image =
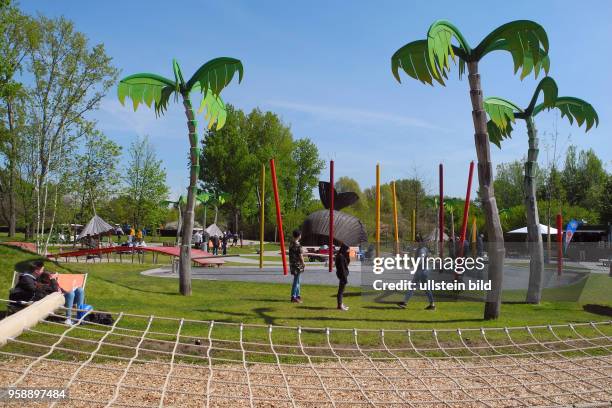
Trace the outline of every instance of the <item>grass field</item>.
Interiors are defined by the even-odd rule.
[[[320,328],[373,329],[371,335],[360,338],[364,345],[377,344],[379,329],[432,329],[478,327],[502,327],[557,324],[606,320],[606,317],[586,312],[579,302],[544,302],[539,305],[513,303],[503,304],[500,319],[495,321],[482,321],[483,305],[477,302],[439,302],[435,311],[426,311],[424,302],[413,299],[406,310],[399,309],[393,304],[375,303],[361,296],[358,288],[349,288],[345,301],[351,308],[347,313],[335,309],[336,288],[328,286],[307,285],[303,287],[304,304],[289,303],[290,276],[284,284],[193,280],[193,296],[185,297],[178,294],[178,283],[176,279],[142,276],[140,272],[157,266],[152,264],[85,263],[55,264],[48,262],[47,269],[58,272],[89,272],[86,294],[86,303],[93,305],[94,309],[137,314],[145,317],[123,318],[120,326],[127,330],[144,330],[149,315],[177,318],[173,320],[155,319],[155,332],[168,334],[151,334],[151,338],[173,339],[180,318],[231,323],[262,324],[263,328],[250,328],[243,334],[251,341],[268,341],[266,325]],[[0,292],[7,298],[13,270],[37,257],[19,250],[0,245]],[[605,275],[591,275],[586,285],[580,302],[587,303],[596,298],[610,299],[612,280]],[[225,325],[217,323],[214,334],[215,338],[239,339],[239,325]],[[208,323],[191,322],[183,327],[182,336],[204,337],[209,327]],[[33,331],[19,337],[37,343],[54,341],[53,337]],[[320,331],[306,331],[302,340],[311,344],[324,344],[325,340]],[[339,344],[350,343],[353,339],[350,331],[334,333],[333,341]],[[93,332],[85,330],[74,330],[75,337],[96,338]],[[15,343],[10,343],[3,349],[21,352],[28,347]],[[61,333],[63,324],[54,326],[44,323],[46,332]],[[280,341],[292,343],[295,331],[285,331]],[[56,358],[68,358],[59,352]],[[112,353],[122,350],[108,350]]]

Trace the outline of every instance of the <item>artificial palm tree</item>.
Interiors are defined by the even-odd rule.
[[[480,193],[486,221],[489,244],[489,265],[488,274],[493,286],[487,296],[484,313],[485,319],[498,318],[501,301],[501,292],[503,277],[504,245],[503,234],[493,190],[493,172],[480,77],[478,70],[480,60],[493,51],[505,51],[510,53],[513,59],[515,73],[522,67],[521,79],[533,72],[537,75],[542,69],[547,72],[549,67],[547,34],[539,24],[525,20],[514,21],[500,26],[485,37],[475,48],[471,47],[458,29],[448,21],[439,20],[433,23],[428,30],[427,39],[415,41],[407,44],[394,53],[391,59],[392,74],[400,82],[399,69],[403,69],[408,75],[422,82],[432,85],[434,80],[444,86],[450,67],[450,60],[459,59],[459,77],[464,73],[467,65],[476,151],[478,160],[478,169]]]
[[[539,225],[539,217],[537,204],[535,179],[537,170],[538,146],[537,130],[534,121],[534,117],[545,109],[559,109],[562,117],[567,117],[571,124],[575,119],[579,126],[585,123],[587,132],[593,125],[598,126],[599,120],[597,114],[593,107],[585,101],[574,97],[558,97],[558,88],[552,77],[545,77],[539,82],[528,106],[523,110],[512,102],[498,97],[489,97],[484,100],[485,109],[490,118],[487,124],[489,140],[500,148],[502,139],[511,137],[512,125],[516,119],[523,119],[526,123],[529,145],[527,158],[524,168],[524,202],[527,219],[527,226],[530,257],[530,267],[529,284],[526,299],[528,303],[539,303],[541,299],[543,280],[544,259],[543,254],[543,243]],[[543,96],[543,103],[537,104],[541,92]]]
[[[225,105],[220,96],[221,91],[230,83],[235,73],[239,73],[239,83],[243,75],[243,67],[241,61],[233,58],[221,57],[209,61],[200,67],[188,81],[184,80],[179,64],[173,59],[174,80],[168,79],[159,75],[148,73],[135,74],[122,79],[118,86],[118,97],[123,105],[126,97],[132,98],[134,110],[143,102],[150,108],[153,104],[157,116],[166,112],[171,97],[178,101],[180,96],[185,111],[190,145],[190,181],[188,189],[185,212],[183,216],[184,222],[183,234],[180,249],[179,274],[179,283],[180,293],[184,295],[191,295],[191,242],[194,220],[194,212],[197,180],[199,172],[199,162],[200,152],[195,115],[190,96],[191,92],[199,92],[202,96],[199,112],[205,109],[209,130],[216,124],[216,129],[220,129],[224,124],[227,116]]]

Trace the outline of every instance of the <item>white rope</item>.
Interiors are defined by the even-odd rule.
[[[176,340],[172,351],[170,365],[169,369],[162,388],[162,392],[159,405],[160,408],[163,407],[164,400],[169,382],[174,368],[174,362],[178,345],[180,341],[180,333],[183,326],[184,320],[181,320],[177,331]]]
[[[18,383],[27,386],[26,379],[38,363],[65,364],[75,368],[65,375],[36,369],[36,376],[67,381],[67,388],[73,388],[77,383],[113,387],[108,399],[90,400],[71,394],[70,400],[100,406],[161,407],[167,404],[169,393],[203,401],[206,407],[219,404],[241,405],[336,406],[455,406],[474,405],[492,407],[514,405],[558,405],[562,402],[579,406],[609,404],[612,399],[612,345],[609,321],[510,328],[410,330],[307,329],[317,340],[305,346],[302,328],[297,328],[297,344],[287,341],[275,341],[275,330],[288,330],[284,326],[240,324],[149,316],[145,330],[118,326],[127,317],[143,319],[140,315],[120,314],[112,326],[90,324],[55,332],[62,325],[46,321],[26,331],[28,335],[10,339],[7,347],[0,349],[0,359],[30,362],[22,368],[0,365],[0,371],[19,374]],[[199,387],[193,390],[173,389],[175,380],[194,381],[182,371],[203,366],[207,367],[206,391]],[[115,382],[95,381],[80,374],[84,368],[112,371],[121,377]],[[203,337],[190,329],[191,336],[182,333],[187,322],[208,331],[206,347],[181,347]],[[125,384],[128,374],[159,379],[161,386],[155,387],[142,380]],[[332,333],[348,335],[352,333],[354,343],[332,344]],[[69,353],[80,361],[60,361],[51,357],[54,352]],[[371,346],[359,336],[375,332],[377,340]],[[303,380],[295,384],[288,379],[295,370],[306,370],[298,376]],[[238,387],[248,388],[248,394],[227,392],[225,386],[229,390]],[[406,341],[388,343],[394,333],[401,334]],[[132,353],[102,354],[102,347]],[[146,402],[135,397],[141,391],[148,395]],[[464,334],[479,334],[473,344]],[[26,355],[12,350],[26,350],[39,356]],[[105,361],[121,362],[121,367],[109,365]],[[163,323],[151,331],[153,320]],[[503,343],[489,337],[503,336]],[[238,330],[239,340],[229,336]],[[247,342],[247,334],[257,340]],[[292,362],[297,357],[307,361]],[[212,392],[212,382],[219,385]],[[131,399],[118,398],[125,394]]]
[[[113,395],[106,405],[106,407],[110,407],[115,402],[119,395],[120,388],[123,382],[127,375],[130,368],[134,361],[139,355],[140,347],[144,341],[147,334],[153,321],[154,317],[155,316],[151,315],[148,321],[147,327],[143,332],[139,342],[136,347],[133,357],[129,361],[122,375],[116,384]]]

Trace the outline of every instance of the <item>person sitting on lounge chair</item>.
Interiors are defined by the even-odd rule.
[[[44,271],[44,263],[41,261],[33,261],[30,265],[30,272],[25,272],[20,274],[15,288],[11,290],[9,299],[13,301],[31,302],[39,300],[52,293],[59,292],[63,294],[65,299],[66,317],[65,323],[69,325],[73,324],[71,317],[74,304],[79,305],[84,303],[84,291],[82,287],[75,287],[70,292],[63,289],[57,284],[56,275],[50,275]]]

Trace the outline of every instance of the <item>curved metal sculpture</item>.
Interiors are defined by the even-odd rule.
[[[338,210],[345,208],[353,204],[359,200],[358,194],[351,192],[345,192],[339,193],[333,188],[334,199],[333,202],[334,210],[333,214],[334,244],[337,245],[341,243],[351,246],[356,246],[367,241],[367,234],[364,225],[358,218]],[[331,194],[330,183],[325,181],[319,181],[319,193],[321,201],[326,209],[317,211],[309,215],[305,220],[302,226],[302,245],[321,245],[328,244],[329,238],[330,214]]]

